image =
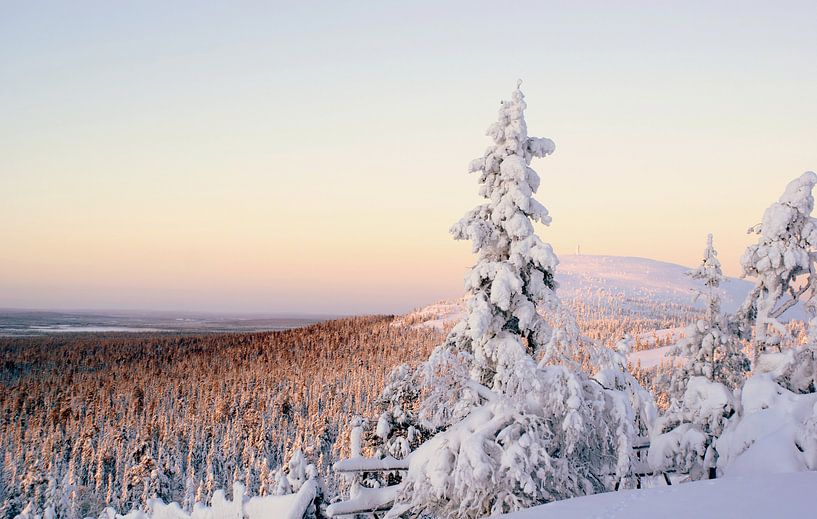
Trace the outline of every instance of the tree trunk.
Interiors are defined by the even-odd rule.
[[[753,346],[753,362],[752,367],[754,371],[761,354],[765,352],[767,344],[768,320],[768,315],[769,311],[767,298],[760,296],[758,301]]]

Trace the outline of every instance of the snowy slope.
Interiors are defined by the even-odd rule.
[[[582,307],[595,319],[619,319],[625,317],[674,317],[685,323],[701,304],[694,302],[694,290],[702,286],[687,276],[688,267],[644,258],[607,256],[567,255],[560,257],[556,278],[559,285],[557,292],[560,298],[575,308]],[[463,314],[463,300],[439,302],[404,316],[403,321],[409,324],[442,327],[445,323],[458,320]],[[739,307],[754,285],[749,281],[730,277],[722,288],[724,312],[733,312]]]
[[[798,472],[796,473],[768,474],[762,476],[726,478],[638,490],[629,490],[570,499],[544,505],[504,516],[508,519],[581,519],[593,518],[660,519],[689,518],[703,519],[801,518],[817,518],[817,472]]]
[[[559,257],[560,261],[557,271],[558,292],[563,299],[585,299],[602,294],[622,297],[631,304],[643,301],[675,303],[681,305],[693,305],[694,290],[703,286],[685,274],[691,269],[680,265],[644,258],[630,257],[574,255],[567,255]],[[754,285],[749,281],[736,278],[730,278],[722,287],[724,311],[731,313],[737,310]]]
[[[663,361],[671,358],[668,354],[673,345],[665,346],[639,351],[629,353],[627,357],[630,363],[641,368],[651,368],[659,365]]]

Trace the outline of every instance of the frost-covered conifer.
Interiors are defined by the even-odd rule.
[[[478,173],[479,194],[488,200],[470,211],[450,229],[454,239],[470,239],[478,260],[465,279],[467,315],[451,332],[442,346],[436,350],[425,367],[427,378],[437,379],[425,401],[420,414],[432,428],[445,427],[465,417],[481,400],[472,390],[453,395],[446,386],[457,386],[456,379],[464,377],[497,391],[511,393],[527,390],[525,386],[514,387],[524,377],[518,369],[536,369],[531,357],[541,353],[553,337],[549,326],[537,311],[537,307],[556,308],[558,301],[554,294],[554,270],[558,261],[550,245],[544,242],[534,233],[533,222],[550,223],[551,219],[546,208],[532,197],[540,185],[539,176],[529,165],[533,157],[545,157],[556,149],[551,139],[528,137],[524,114],[526,104],[521,90],[517,89],[509,102],[502,102],[498,121],[488,128],[487,134],[494,142],[481,157],[471,162],[469,172]]]
[[[183,509],[187,511],[191,511],[195,502],[196,496],[196,488],[197,484],[192,466],[188,466],[185,482],[184,493],[182,504]]]
[[[287,477],[293,492],[297,492],[300,488],[307,480],[307,469],[309,465],[301,449],[297,449],[293,454],[288,464],[288,472]]]
[[[808,171],[788,184],[782,196],[765,211],[761,224],[748,230],[759,235],[758,243],[748,247],[741,260],[744,275],[756,278],[756,285],[744,304],[741,313],[746,323],[755,325],[753,341],[754,362],[757,363],[759,356],[771,346],[776,346],[786,333],[785,329],[778,319],[795,304],[805,292],[816,285],[814,264],[817,247],[817,220],[810,216],[815,205],[812,191],[817,181],[817,173]],[[807,274],[809,278],[805,283],[794,283],[797,277]],[[778,333],[770,333],[770,327]],[[748,334],[748,325],[743,332]]]
[[[671,470],[688,474],[694,479],[713,476],[718,456],[715,444],[727,421],[736,411],[732,390],[741,386],[749,366],[748,358],[743,354],[740,339],[733,333],[721,311],[720,285],[725,281],[710,233],[701,266],[689,273],[692,278],[703,282],[704,288],[696,293],[696,299],[703,298],[705,305],[705,315],[686,329],[685,335],[669,352],[671,356],[680,358],[680,364],[671,372],[669,390],[672,401],[666,413],[656,421],[652,435],[649,462],[655,470]]]
[[[723,431],[729,418],[735,414],[737,407],[732,391],[722,384],[711,381],[704,377],[698,376],[689,379],[683,397],[673,402],[666,414],[655,421],[648,457],[649,464],[654,470],[665,471],[673,471],[690,475],[690,479],[700,479],[713,476],[718,457],[716,441]]]
[[[548,212],[533,196],[541,184],[538,175],[530,166],[531,158],[548,156],[556,148],[550,139],[528,137],[524,114],[526,106],[522,92],[517,88],[509,102],[502,103],[498,121],[487,130],[494,142],[482,157],[472,162],[469,171],[478,173],[481,194],[487,201],[466,214],[451,230],[456,239],[471,239],[478,260],[466,278],[467,314],[422,367],[423,397],[419,416],[428,431],[443,430],[411,454],[408,473],[395,509],[409,506],[415,515],[468,518],[506,512],[557,499],[606,490],[629,469],[629,454],[635,432],[633,407],[622,392],[605,388],[580,370],[573,353],[584,344],[555,297],[554,270],[558,262],[553,250],[534,233],[533,222],[550,223]],[[555,334],[538,311],[550,312],[559,327]]]
[[[790,391],[797,393],[814,393],[817,389],[817,342],[812,341],[791,351],[791,359],[782,371],[781,375],[777,377],[777,382]],[[810,326],[814,327],[813,320]]]
[[[288,479],[283,469],[280,468],[275,471],[274,477],[274,488],[272,494],[278,496],[292,494],[292,489]]]
[[[400,365],[391,371],[380,399],[384,408],[378,420],[374,431],[375,451],[375,458],[390,456],[399,459],[405,458],[424,441],[428,438],[430,432],[424,428],[418,419],[416,411],[416,407],[419,397],[419,390],[416,371],[412,369],[407,365]]]
[[[732,389],[740,386],[749,367],[748,359],[742,351],[742,345],[739,338],[732,333],[721,310],[721,296],[718,288],[725,281],[711,235],[707,239],[707,245],[701,265],[689,273],[690,277],[703,282],[704,288],[696,293],[696,299],[703,298],[705,305],[705,315],[686,328],[684,337],[670,349],[669,355],[682,358],[682,363],[672,374],[669,393],[673,398],[680,399],[685,391],[688,380],[694,376],[701,376],[713,381],[721,383]]]
[[[538,305],[555,306],[554,287],[554,270],[558,262],[550,245],[543,242],[534,232],[533,221],[549,225],[551,219],[546,208],[533,197],[540,184],[539,176],[529,165],[533,157],[546,157],[556,149],[552,140],[544,138],[528,137],[524,113],[526,106],[521,90],[516,89],[510,102],[504,102],[499,112],[499,119],[486,132],[495,141],[482,157],[470,162],[469,171],[478,173],[480,195],[489,200],[467,213],[451,230],[456,240],[469,239],[478,261],[466,279],[468,318],[449,338],[450,348],[473,355],[471,367],[473,379],[490,387],[501,387],[506,381],[514,354],[536,355],[551,337],[549,328],[537,310]],[[515,344],[498,345],[497,340],[507,339]]]

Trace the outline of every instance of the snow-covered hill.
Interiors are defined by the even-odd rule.
[[[694,290],[701,288],[701,284],[686,275],[690,268],[675,264],[650,259],[633,257],[572,255],[560,256],[560,262],[557,268],[558,293],[564,300],[620,299],[626,307],[638,309],[645,303],[658,303],[665,302],[685,306],[693,305]],[[724,311],[733,312],[739,307],[753,286],[752,282],[736,278],[731,278],[722,286]]]
[[[698,519],[748,519],[773,517],[788,518],[811,518],[817,516],[817,502],[814,496],[814,490],[817,486],[817,472],[799,472],[795,473],[769,474],[752,477],[728,478],[701,481],[672,486],[663,486],[639,490],[629,490],[576,498],[555,502],[504,516],[508,519],[583,519],[587,518],[666,519],[694,517]]]
[[[680,265],[645,258],[609,256],[568,255],[560,257],[556,278],[559,285],[557,292],[561,299],[574,308],[580,320],[620,319],[633,317],[667,319],[677,326],[687,323],[702,305],[694,300],[695,290],[701,288],[701,284],[685,274],[691,269]],[[402,321],[411,325],[441,327],[446,323],[458,320],[463,314],[463,300],[439,302],[415,311],[405,316]],[[738,309],[754,285],[751,281],[737,278],[729,278],[721,288],[723,296],[723,311],[731,313]],[[795,310],[790,315],[796,317],[802,313]]]

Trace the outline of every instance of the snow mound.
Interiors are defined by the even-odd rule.
[[[798,518],[815,518],[815,503],[814,490],[817,486],[817,472],[798,472],[746,477],[725,478],[638,490],[628,490],[575,498],[551,503],[519,512],[502,516],[508,519],[576,519],[599,518],[653,519],[657,517],[664,519],[682,518],[711,519],[737,518],[746,519],[775,517]]]
[[[770,374],[757,374],[746,381],[741,393],[742,416],[731,423],[717,441],[717,448],[720,454],[719,467],[726,476],[752,476],[769,473],[817,470],[817,393],[796,394],[778,385]]]

